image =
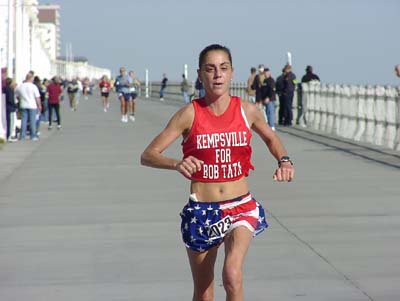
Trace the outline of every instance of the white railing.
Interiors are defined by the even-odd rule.
[[[302,84],[303,90],[303,115],[300,119],[300,125],[312,129],[350,139],[357,141],[365,142],[383,146],[395,150],[400,150],[400,92],[399,88],[388,86],[366,86],[344,85],[337,85],[313,83]]]
[[[313,82],[306,84],[302,84],[302,94],[298,89],[294,95],[293,110],[294,122],[303,127],[353,140],[382,146],[396,150],[400,150],[400,88],[388,86],[364,86],[329,84],[322,84],[318,82]],[[183,102],[178,81],[168,84],[164,92],[166,100],[173,100]],[[231,95],[236,95],[247,101],[246,82],[231,83]],[[157,98],[160,88],[160,82],[150,82],[150,96]],[[189,94],[194,92],[193,85]]]

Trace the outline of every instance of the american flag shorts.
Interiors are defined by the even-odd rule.
[[[262,232],[268,225],[263,207],[253,198],[249,192],[245,195],[229,200],[218,202],[201,202],[197,201],[195,194],[190,195],[189,201],[184,207],[180,214],[181,218],[181,228],[182,238],[187,248],[201,252],[206,251],[213,247],[221,244],[225,236],[236,227],[243,226],[249,229],[255,236]]]

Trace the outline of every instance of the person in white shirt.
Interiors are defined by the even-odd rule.
[[[38,88],[33,83],[33,75],[28,72],[25,82],[18,87],[16,91],[17,98],[19,101],[19,105],[21,113],[21,129],[20,140],[25,139],[28,121],[29,119],[30,129],[30,136],[31,140],[36,141],[38,140],[36,125],[36,117],[38,113],[38,108],[41,112],[41,105],[40,94]]]
[[[83,86],[81,81],[79,77],[76,77],[77,82],[78,86],[78,90],[76,98],[76,104],[79,104],[80,98],[80,96],[83,90]]]

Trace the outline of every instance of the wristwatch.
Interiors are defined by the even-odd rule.
[[[281,164],[281,163],[286,162],[288,162],[292,165],[294,165],[292,161],[289,156],[282,156],[278,163],[279,168]]]

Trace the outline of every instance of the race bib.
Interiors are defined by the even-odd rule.
[[[108,92],[108,88],[106,87],[102,87],[101,91],[104,93],[107,93]]]
[[[226,217],[216,223],[213,224],[207,227],[206,228],[209,239],[216,239],[223,238],[227,233],[232,224],[232,219],[230,216],[226,216]]]

